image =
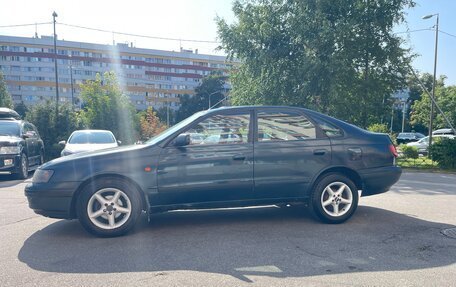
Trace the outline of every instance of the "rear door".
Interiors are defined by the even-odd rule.
[[[282,108],[263,108],[257,110],[254,149],[254,189],[256,198],[281,198],[306,196],[306,192],[313,177],[320,171],[331,164],[331,148],[329,140],[306,115],[298,110]]]

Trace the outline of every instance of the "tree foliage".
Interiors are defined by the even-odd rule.
[[[52,159],[58,157],[62,148],[57,143],[62,140],[67,140],[71,133],[75,130],[82,128],[81,123],[78,119],[77,113],[73,111],[69,105],[61,105],[59,108],[59,114],[56,118],[55,111],[55,102],[47,101],[44,103],[30,107],[26,115],[26,120],[34,124],[37,128],[44,143],[46,159]]]
[[[414,6],[413,0],[397,0],[393,1],[365,0],[334,1],[329,0],[253,0],[233,2],[233,10],[237,21],[230,25],[222,19],[217,19],[218,33],[222,43],[221,48],[227,51],[230,57],[239,59],[241,63],[232,73],[231,81],[232,85],[231,99],[234,104],[262,104],[304,106],[321,111],[365,127],[371,123],[380,122],[390,110],[388,100],[392,93],[406,86],[408,67],[412,57],[409,51],[401,47],[403,40],[392,32],[394,25],[404,22],[404,8]]]
[[[456,139],[444,138],[440,138],[433,143],[430,148],[430,152],[434,161],[437,161],[438,165],[443,168],[456,169]]]
[[[142,112],[140,116],[140,134],[141,140],[145,141],[163,131],[167,128],[167,126],[161,122],[156,113],[150,106],[146,111]]]
[[[176,115],[177,121],[180,121],[190,116],[199,111],[205,110],[209,108],[209,102],[213,106],[224,98],[223,90],[224,84],[224,77],[219,73],[213,73],[208,76],[202,79],[200,85],[195,88],[195,93],[193,96],[187,95],[183,95],[180,100],[181,106]]]
[[[89,81],[81,86],[81,96],[84,102],[84,106],[81,115],[84,124],[87,128],[96,129],[104,129],[112,131],[118,139],[125,143],[134,143],[138,137],[139,123],[135,110],[128,98],[122,91],[115,75],[113,72],[107,72],[102,76],[97,74],[95,80]]]
[[[435,97],[437,103],[442,110],[446,116],[451,122],[454,126],[456,123],[456,86],[448,86],[446,87],[442,84],[437,84],[436,87],[436,92]],[[412,124],[420,124],[429,129],[430,108],[431,100],[427,93],[423,93],[420,100],[415,101],[412,108],[411,120]],[[445,128],[449,127],[444,118],[438,111],[439,110],[435,109],[435,117],[434,121],[433,128]]]
[[[4,107],[12,109],[13,107],[13,102],[12,98],[7,89],[5,80],[4,79],[3,73],[0,70],[0,107]]]

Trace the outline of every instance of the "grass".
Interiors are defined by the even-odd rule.
[[[432,160],[428,158],[423,156],[416,159],[415,159],[400,157],[397,160],[397,164],[402,167],[405,168],[427,169],[439,169],[437,162],[433,161]]]

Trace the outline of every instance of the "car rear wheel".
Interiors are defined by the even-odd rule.
[[[20,169],[18,173],[19,180],[20,179],[26,179],[28,176],[28,159],[26,154],[24,153],[22,153],[20,159]]]
[[[142,207],[139,191],[132,185],[125,181],[113,178],[99,180],[87,185],[82,192],[77,203],[77,211],[80,222],[87,231],[95,235],[103,237],[112,237],[124,235],[133,229],[141,213]]]
[[[359,196],[358,191],[353,181],[348,178],[347,177],[337,173],[330,173],[319,180],[312,193],[310,206],[313,214],[323,222],[335,224],[344,222],[352,216],[358,206]]]

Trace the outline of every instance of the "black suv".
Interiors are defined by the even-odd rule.
[[[21,120],[20,116],[13,110],[6,108],[0,108],[0,174],[16,174],[19,178],[23,179],[27,178],[29,171],[35,169],[44,162],[44,144],[35,126],[27,121]]]

